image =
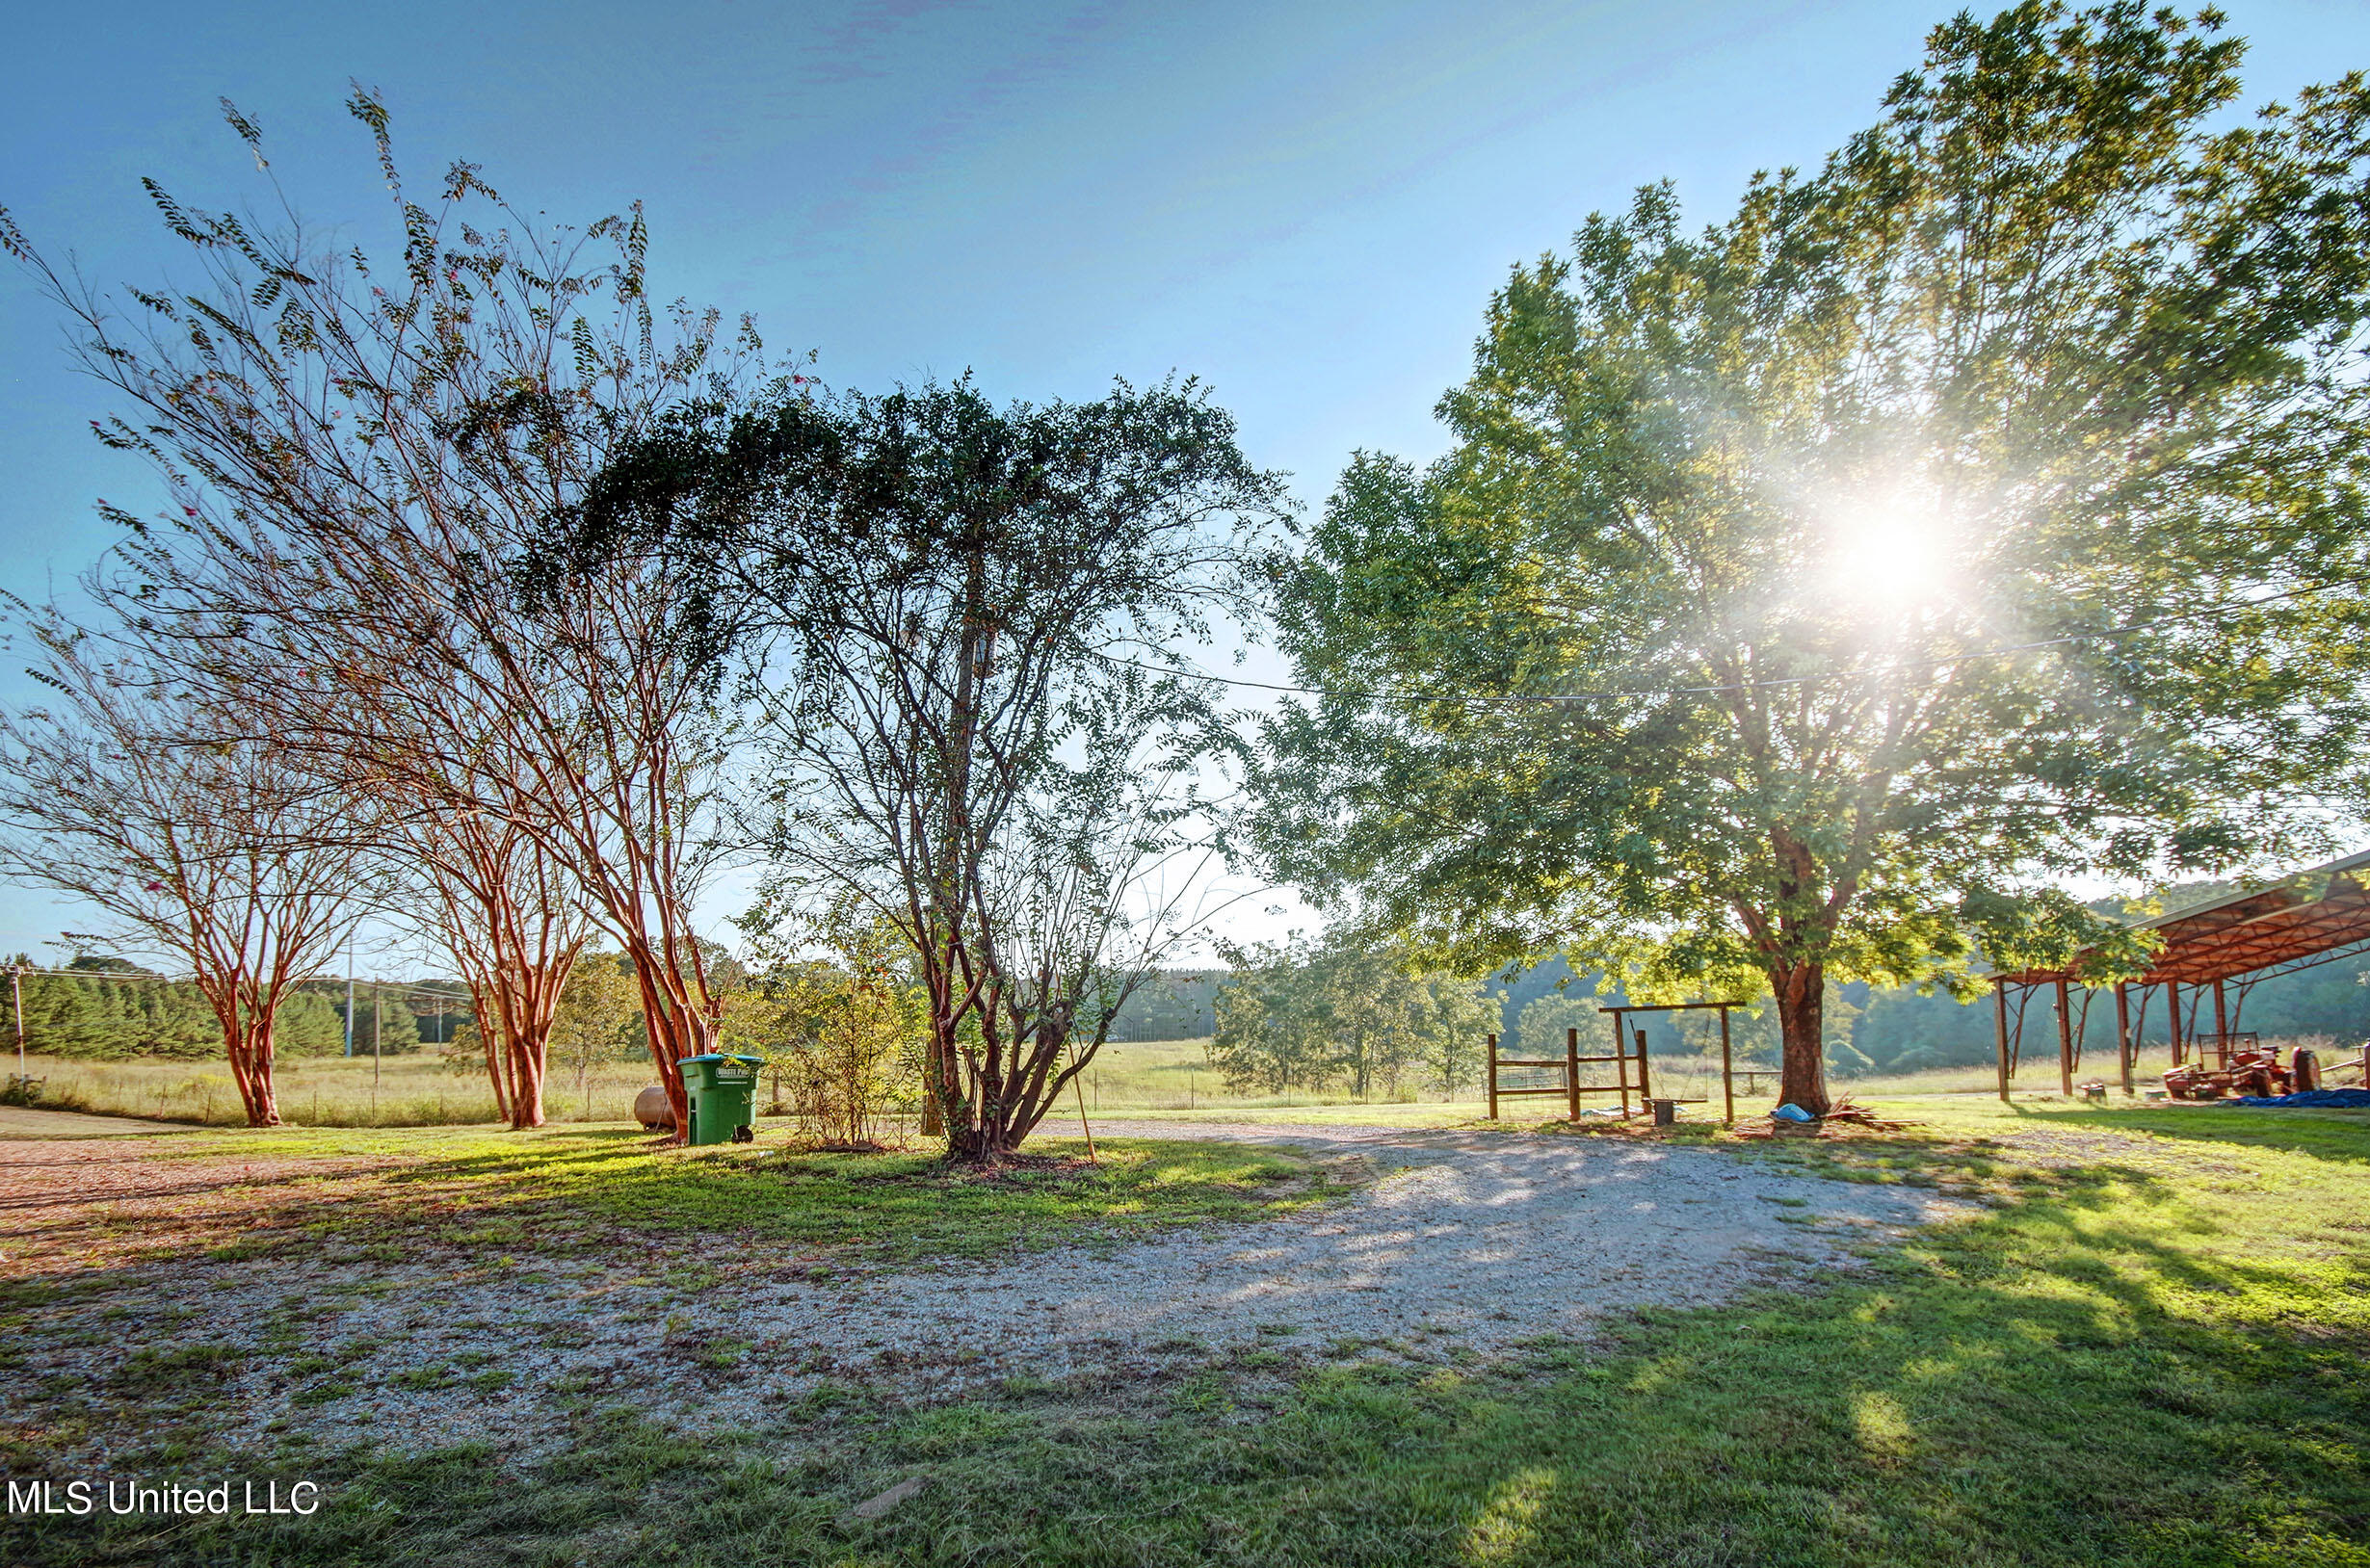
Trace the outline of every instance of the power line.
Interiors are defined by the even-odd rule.
[[[2125,627],[2077,633],[1953,655],[1842,670],[1720,684],[1629,688],[1557,693],[1511,693],[1485,696],[1466,693],[1425,693],[1301,686],[1230,677],[1204,671],[1157,666],[1096,653],[1104,662],[1145,671],[1280,693],[1414,704],[1444,703],[1482,707],[1527,703],[1566,703],[1658,696],[1715,694],[1792,687],[1907,670],[1933,670],[1976,661],[2085,642],[2108,640],[2191,621],[2213,618],[2304,596],[2370,583],[2367,576],[2309,586],[2233,605],[2179,614]]]

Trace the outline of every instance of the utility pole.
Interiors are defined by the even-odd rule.
[[[375,1114],[381,1073],[382,1006],[383,991],[383,981],[374,980],[374,1006],[373,1053],[374,1066],[373,1088],[373,1110]]]
[[[349,947],[349,968],[345,1016],[345,1034],[343,1055],[350,1059],[354,1054],[356,999],[355,992],[354,939],[350,932]]]
[[[21,979],[26,967],[21,959],[11,968],[12,998],[13,1014],[14,1038],[17,1058],[19,1081],[27,1077],[26,1041],[22,1016],[21,994]]]

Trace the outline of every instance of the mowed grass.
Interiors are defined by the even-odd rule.
[[[282,1058],[276,1066],[276,1094],[284,1121],[314,1127],[457,1126],[494,1122],[494,1102],[481,1073],[457,1074],[431,1049],[373,1060],[367,1057]],[[243,1125],[242,1105],[226,1066],[219,1060],[84,1061],[36,1056],[28,1058],[28,1072],[46,1081],[42,1104],[54,1109],[219,1126]],[[1218,1106],[1322,1105],[1341,1097],[1319,1094],[1250,1096],[1232,1094],[1207,1061],[1205,1039],[1106,1045],[1083,1077],[1086,1106],[1093,1115]],[[595,1123],[626,1120],[638,1092],[654,1079],[645,1059],[591,1063],[580,1085],[574,1068],[554,1062],[544,1099],[552,1121]],[[1075,1126],[1079,1095],[1066,1092],[1049,1120]],[[895,1126],[911,1131],[910,1110]],[[757,1101],[762,1111],[770,1092],[762,1088]]]
[[[774,1256],[846,1254],[870,1261],[990,1256],[1014,1247],[1089,1237],[1107,1241],[1164,1226],[1251,1218],[1338,1197],[1350,1178],[1284,1151],[1227,1144],[1098,1139],[1092,1163],[1081,1139],[1033,1138],[1026,1163],[976,1172],[924,1152],[847,1155],[798,1153],[773,1139],[698,1149],[668,1149],[635,1127],[555,1127],[523,1133],[479,1129],[306,1129],[173,1134],[110,1143],[110,1155],[136,1141],[145,1160],[201,1167],[236,1189],[243,1162],[258,1161],[276,1185],[316,1159],[326,1174],[288,1185],[268,1225],[250,1210],[223,1234],[204,1233],[205,1197],[190,1203],[196,1235],[156,1222],[128,1229],[123,1244],[167,1253],[201,1242],[218,1258],[260,1257],[279,1248],[306,1252],[324,1243],[393,1263],[421,1248],[458,1246],[509,1252],[561,1252],[645,1241],[679,1254],[712,1239],[762,1248]]]
[[[1278,1369],[1274,1356],[1224,1358],[1163,1387],[1087,1396],[1050,1386],[1010,1387],[952,1405],[908,1408],[888,1390],[857,1390],[782,1429],[698,1440],[652,1428],[624,1407],[579,1404],[564,1455],[515,1471],[477,1447],[394,1460],[355,1455],[280,1474],[335,1474],[329,1505],[311,1521],[17,1522],[15,1556],[44,1563],[1039,1563],[1816,1565],[2358,1565],[2370,1562],[2370,1117],[2220,1109],[2039,1109],[1925,1100],[1893,1108],[1926,1124],[1900,1134],[1747,1141],[1700,1129],[1689,1140],[1844,1179],[1936,1186],[1982,1201],[1978,1216],[1936,1227],[1834,1283],[1697,1311],[1644,1311],[1610,1321],[1589,1345],[1539,1338],[1514,1364],[1351,1365],[1316,1348]],[[852,1517],[852,1503],[916,1476],[926,1488],[876,1521]],[[268,1474],[269,1465],[207,1454],[216,1474]]]
[[[1090,1108],[1098,1113],[1163,1119],[1331,1122],[1420,1126],[1450,1125],[1486,1117],[1487,1104],[1479,1082],[1462,1085],[1454,1095],[1379,1093],[1362,1102],[1341,1093],[1233,1094],[1207,1065],[1205,1040],[1107,1046],[1088,1074]],[[1829,1079],[1831,1092],[1861,1102],[1943,1095],[1996,1097],[1996,1066],[1988,1060],[1963,1066]],[[1723,1104],[1718,1058],[1655,1055],[1648,1061],[1654,1092],[1688,1099],[1682,1114],[1698,1120],[1719,1118]],[[2028,1025],[2027,1048],[2012,1079],[2012,1093],[2020,1098],[2058,1096],[2062,1085],[2053,1037],[2047,1037],[2047,1019]],[[1738,1116],[1764,1115],[1777,1105],[1778,1073],[1773,1066],[1754,1067],[1739,1058],[1732,1081]],[[1552,1096],[1521,1096],[1501,1101],[1500,1120],[1525,1122],[1563,1117],[1562,1103]],[[2073,1072],[2076,1084],[2102,1080],[2120,1100],[2120,1077],[2112,1050],[2092,1046]],[[2160,1042],[2146,1046],[2135,1059],[2134,1091],[2158,1087],[2171,1060],[2168,1047]],[[2322,1067],[2348,1085],[2359,1076],[2336,1047],[2320,1041]],[[1617,1106],[1612,1093],[1584,1095],[1585,1108]]]

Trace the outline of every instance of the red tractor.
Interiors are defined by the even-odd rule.
[[[2314,1052],[2299,1047],[2282,1062],[2279,1050],[2261,1045],[2258,1033],[2207,1034],[2195,1039],[2196,1058],[2164,1073],[2167,1093],[2173,1099],[2210,1101],[2235,1096],[2277,1097],[2320,1086],[2320,1075]]]

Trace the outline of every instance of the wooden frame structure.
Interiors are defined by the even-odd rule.
[[[1566,1098],[1567,1119],[1579,1120],[1581,1094],[1619,1093],[1624,1118],[1631,1114],[1630,1095],[1634,1086],[1642,1109],[1653,1098],[1644,1030],[1628,1032],[1626,1018],[1634,1013],[1717,1010],[1720,1014],[1724,1123],[1734,1124],[1733,1076],[1729,1010],[1744,1004],[1725,1001],[1668,1005],[1628,1005],[1598,1009],[1612,1018],[1615,1050],[1610,1056],[1580,1056],[1577,1028],[1567,1029],[1567,1052],[1559,1058],[1501,1058],[1498,1054],[1499,1034],[1489,1033],[1487,1087],[1488,1119],[1498,1119],[1501,1098],[1556,1095]],[[1561,1069],[1561,1083],[1540,1086],[1501,1087],[1500,1068]],[[1584,1085],[1578,1080],[1582,1065],[1613,1065],[1615,1083]],[[1629,1071],[1633,1060],[1637,1071],[1634,1084]]]
[[[1734,1107],[1732,1049],[1729,1009],[1745,1004],[1729,1002],[1699,1002],[1685,1004],[1631,1006],[1600,1008],[1600,1013],[1611,1015],[1618,1041],[1629,1014],[1646,1012],[1670,1012],[1718,1010],[1720,1021],[1724,1125],[1734,1125]],[[1637,1031],[1636,1046],[1641,1071],[1641,1091],[1643,1097],[1646,1056],[1645,1032]]]
[[[2020,1059],[2026,1012],[2035,991],[2050,992],[2058,1045],[2061,1093],[2072,1097],[2091,1001],[2099,990],[2111,990],[2115,1000],[2117,1057],[2121,1088],[2135,1093],[2135,1066],[2152,995],[2162,992],[2173,1065],[2208,1053],[2224,1058],[2245,1032],[2239,1029],[2246,995],[2260,980],[2370,954],[2370,851],[2284,876],[2263,886],[2194,904],[2138,924],[2163,940],[2147,970],[2132,980],[2098,988],[2077,979],[2080,961],[2062,969],[1993,974],[1997,1093],[2007,1103]],[[2209,994],[2213,1010],[2212,1030],[2200,1030],[2197,1011]],[[2077,988],[2083,992],[2078,1012],[2070,995]]]
[[[1499,1034],[1488,1034],[1488,1054],[1487,1084],[1488,1119],[1497,1119],[1501,1098],[1556,1095],[1566,1099],[1568,1118],[1577,1122],[1580,1114],[1579,1097],[1583,1093],[1618,1090],[1622,1096],[1623,1112],[1627,1114],[1629,1086],[1625,1056],[1582,1058],[1579,1054],[1577,1028],[1567,1029],[1566,1055],[1555,1058],[1501,1058],[1498,1054]],[[1511,1087],[1501,1086],[1500,1069],[1561,1069],[1561,1082],[1545,1085]],[[1600,1064],[1615,1063],[1617,1084],[1609,1085],[1582,1085],[1579,1081],[1579,1068],[1584,1064]]]

